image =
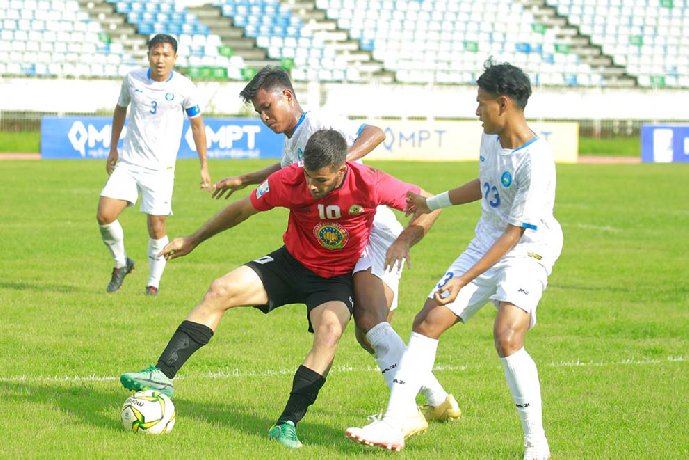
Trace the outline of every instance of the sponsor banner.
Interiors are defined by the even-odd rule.
[[[689,162],[689,125],[685,124],[674,124],[670,125],[652,124],[644,124],[641,128],[641,156],[643,162],[669,163],[676,162]]]
[[[112,117],[96,116],[43,116],[41,126],[41,159],[105,159],[110,151]],[[208,158],[281,158],[283,143],[283,137],[274,133],[259,120],[247,119],[222,119],[204,118],[206,133]],[[197,158],[196,150],[189,122],[185,119],[178,158]],[[119,149],[126,135],[127,125],[126,122],[120,138]]]
[[[479,121],[388,121],[372,120],[371,124],[381,127],[385,132],[387,140],[365,158],[380,160],[406,160],[439,161],[477,160],[479,156],[480,142],[482,130]],[[571,122],[528,122],[532,130],[551,144],[556,162],[576,162],[578,157],[578,124]]]

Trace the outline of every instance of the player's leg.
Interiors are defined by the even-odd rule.
[[[353,294],[351,275],[343,275],[328,279],[319,278],[313,273],[299,272],[295,278],[298,290],[304,294],[303,298],[308,308],[310,327],[314,334],[312,346],[303,363],[295,372],[291,392],[284,409],[275,424],[269,431],[269,437],[290,448],[298,448],[302,445],[297,436],[296,426],[305,415],[309,406],[314,403],[320,390],[325,383],[327,374],[333,362],[338,343],[352,314],[353,306],[351,301]]]
[[[498,312],[494,326],[494,336],[495,346],[503,367],[507,383],[511,393],[523,428],[524,436],[525,459],[541,460],[549,458],[550,452],[542,421],[542,404],[538,371],[535,363],[524,347],[525,337],[529,329],[535,322],[536,308],[546,284],[546,272],[539,265],[533,264],[531,268],[520,265],[506,268],[500,282],[495,298],[499,303]]]
[[[141,212],[147,214],[147,226],[149,237],[147,252],[149,263],[149,275],[144,294],[154,296],[158,294],[161,279],[167,262],[164,257],[158,255],[169,241],[166,231],[166,218],[173,213],[171,205],[174,182],[174,172],[169,170],[162,171],[149,171],[141,172],[137,177],[142,196]]]
[[[114,266],[107,289],[108,292],[115,292],[122,286],[125,276],[134,269],[134,261],[127,257],[124,244],[124,231],[118,220],[120,213],[127,207],[136,202],[138,194],[135,180],[128,168],[119,164],[106,183],[100,195],[97,212],[97,219],[102,240],[113,258]]]
[[[276,422],[276,426],[288,423],[295,427],[305,415],[308,407],[314,403],[322,386],[325,382],[327,374],[333,362],[338,343],[347,324],[351,314],[343,302],[333,301],[322,304],[311,311],[310,317],[314,332],[312,347],[303,362],[294,375],[292,389],[284,410]],[[292,444],[287,447],[297,447]]]
[[[154,296],[158,294],[161,279],[167,262],[165,258],[159,255],[163,248],[168,244],[169,240],[166,233],[166,215],[147,215],[147,223],[149,238],[147,253],[149,261],[149,275],[145,291],[146,295]]]
[[[158,390],[170,396],[174,393],[172,380],[191,355],[210,341],[226,310],[233,307],[248,305],[262,305],[268,303],[268,296],[260,277],[253,269],[244,265],[213,281],[200,304],[196,305],[176,330],[155,365],[138,372],[122,374],[120,380],[124,387],[131,390],[137,390],[149,388]]]
[[[457,316],[445,307],[439,306],[435,300],[429,298],[415,320],[415,325],[407,348],[402,357],[391,388],[389,401],[383,418],[361,428],[355,427],[348,428],[345,433],[348,438],[364,444],[396,450],[403,449],[405,438],[427,430],[426,420],[417,407],[416,396],[422,388],[423,376],[431,374],[438,342],[437,337],[456,322]],[[431,331],[436,335],[433,339],[423,334]]]
[[[400,450],[404,445],[404,434],[405,426],[411,424],[419,415],[415,399],[420,387],[424,375],[432,371],[439,338],[443,332],[459,321],[466,321],[481,308],[495,291],[494,286],[481,277],[463,288],[454,302],[443,307],[434,300],[433,295],[443,284],[475,263],[476,258],[470,254],[464,253],[452,264],[448,271],[430,293],[423,308],[415,318],[412,335],[395,377],[385,415],[382,420],[377,421],[362,428],[349,428],[345,433],[349,438],[361,443]]]

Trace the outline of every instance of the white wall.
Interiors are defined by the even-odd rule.
[[[298,98],[306,106],[323,106],[330,112],[369,118],[418,116],[425,117],[475,118],[476,89],[472,86],[381,85],[322,84],[297,85]],[[535,88],[525,113],[529,119],[560,120],[600,119],[637,120],[689,120],[689,91],[673,90],[647,90],[559,88]],[[118,97],[121,82],[117,80],[65,80],[0,78],[0,111],[73,112],[85,113],[112,112]],[[238,95],[244,86],[244,82],[203,82],[198,84],[204,113],[235,114],[253,113],[253,109],[244,105]]]

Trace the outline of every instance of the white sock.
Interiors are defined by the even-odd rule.
[[[521,422],[525,438],[539,441],[546,438],[542,422],[542,405],[539,380],[536,364],[523,347],[521,349],[509,356],[501,359],[507,382],[517,409]]]
[[[422,378],[422,385],[420,390],[426,399],[429,405],[435,407],[440,405],[446,400],[448,393],[444,389],[433,373],[429,372],[423,380]]]
[[[115,267],[120,268],[126,266],[126,254],[123,241],[124,237],[123,229],[118,220],[114,220],[112,223],[105,225],[99,225],[101,236],[104,243],[110,252],[115,262]]]
[[[394,377],[399,366],[402,356],[406,350],[406,346],[399,335],[397,334],[388,322],[382,322],[370,329],[366,336],[367,339],[373,348],[376,355],[377,362],[388,388],[392,388]],[[433,406],[437,406],[443,403],[448,395],[431,371],[426,377],[421,380],[421,392],[425,397],[429,405]]]
[[[367,339],[371,345],[375,353],[377,363],[388,387],[391,388],[393,384],[393,380],[400,363],[400,361],[406,349],[406,347],[400,336],[396,333],[388,322],[382,322],[370,329],[366,335]]]
[[[168,237],[165,236],[157,240],[149,239],[148,249],[149,267],[149,276],[147,286],[153,286],[157,288],[159,287],[160,281],[166,265],[166,258],[158,256],[159,252],[163,249],[168,242]]]
[[[413,414],[417,411],[416,396],[426,375],[431,373],[433,367],[438,341],[414,332],[412,332],[407,349],[402,358],[391,389],[390,399],[386,411],[385,418],[393,421],[398,418],[405,417]]]

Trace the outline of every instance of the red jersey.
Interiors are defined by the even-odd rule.
[[[385,205],[400,210],[406,207],[406,195],[408,191],[419,192],[419,188],[401,181],[383,172],[358,163],[347,162],[347,168],[342,185],[318,200],[313,198],[308,189],[302,164],[292,164],[270,175],[250,196],[251,202],[256,210],[265,211],[279,206],[290,209],[288,224],[283,240],[289,253],[304,266],[321,277],[327,278],[351,272],[368,242],[377,205]]]

